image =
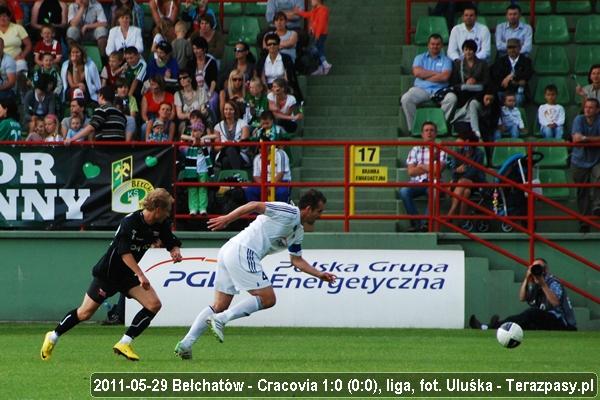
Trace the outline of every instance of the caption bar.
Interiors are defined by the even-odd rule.
[[[371,398],[410,397],[501,397],[513,398],[534,397],[596,397],[598,390],[598,379],[596,373],[92,373],[90,381],[91,397],[177,397],[218,398],[319,397],[348,398],[357,396]]]

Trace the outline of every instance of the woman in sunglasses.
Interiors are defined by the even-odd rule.
[[[250,51],[250,47],[246,42],[238,41],[233,49],[235,58],[230,68],[224,68],[224,72],[220,79],[221,86],[225,89],[230,74],[233,70],[237,70],[243,75],[246,85],[253,78],[256,76],[256,60],[254,56]]]
[[[180,121],[179,131],[181,132],[181,126],[187,126],[191,113],[196,110],[201,111],[207,111],[209,99],[205,90],[198,90],[197,83],[190,75],[187,71],[182,71],[179,76],[179,82],[180,90],[176,92],[174,101],[177,117]],[[212,132],[212,126],[214,123],[214,118],[211,123],[206,125]]]
[[[238,106],[238,110],[240,111],[240,115],[244,113],[245,109],[245,105],[246,85],[243,74],[237,70],[232,70],[229,75],[229,77],[225,86],[220,92],[220,109],[221,115],[224,115],[223,111],[225,103],[230,100],[235,102]]]
[[[270,33],[265,36],[265,41],[268,51],[266,55],[262,57],[257,64],[257,74],[266,85],[270,89],[274,81],[279,78],[287,81],[294,94],[298,101],[302,101],[302,95],[298,83],[294,65],[291,58],[287,55],[280,52],[280,37],[275,33]]]

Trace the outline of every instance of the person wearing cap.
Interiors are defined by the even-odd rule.
[[[162,75],[166,83],[177,83],[179,72],[179,68],[176,59],[172,55],[172,45],[165,41],[161,41],[156,46],[154,56],[150,56],[147,63],[147,70],[148,76]]]
[[[507,55],[498,58],[491,68],[491,82],[495,82],[499,97],[502,103],[505,92],[515,92],[517,101],[516,107],[520,107],[524,104],[528,96],[528,83],[533,75],[533,68],[531,59],[524,54],[521,54],[521,43],[519,39],[513,38],[507,40]]]
[[[66,34],[67,38],[76,42],[87,41],[94,41],[97,43],[101,56],[106,56],[106,50],[108,33],[107,26],[107,19],[102,6],[97,0],[76,0],[68,6],[68,16],[69,26]]]

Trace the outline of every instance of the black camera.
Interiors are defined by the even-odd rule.
[[[531,271],[532,275],[536,276],[540,276],[543,275],[544,270],[544,266],[541,264],[533,264],[531,267]]]

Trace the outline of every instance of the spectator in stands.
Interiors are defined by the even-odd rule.
[[[288,86],[292,89],[294,95],[299,102],[303,99],[298,83],[294,65],[289,56],[280,53],[279,48],[280,40],[277,34],[272,33],[267,35],[265,39],[268,49],[268,53],[259,60],[256,67],[257,74],[262,80],[265,85],[270,89],[274,80],[278,78],[283,78],[288,82]]]
[[[117,17],[118,13],[117,10],[121,8],[128,8],[131,13],[131,25],[138,27],[143,30],[144,24],[144,12],[141,6],[137,2],[136,0],[113,0],[113,4],[111,6],[111,28],[118,24]]]
[[[24,11],[20,4],[20,0],[0,0],[0,6],[8,8],[11,13],[12,17],[11,16],[11,21],[19,25],[25,26],[24,21]]]
[[[267,149],[267,173],[266,171],[267,182],[273,182],[277,183],[284,182],[291,182],[291,172],[289,158],[283,148],[276,148],[275,153],[275,170],[272,179],[271,156],[270,145]],[[259,153],[254,157],[253,164],[253,181],[256,183],[262,183],[262,169],[261,154]],[[280,186],[275,188],[275,201],[288,203],[290,196],[290,187]],[[260,201],[261,193],[261,187],[257,186],[253,186],[244,188],[247,201]]]
[[[28,71],[27,58],[32,49],[32,43],[26,30],[20,25],[10,22],[11,14],[8,8],[4,7],[0,7],[0,38],[3,39],[4,53],[9,55],[16,62],[16,68],[17,80],[19,80],[19,75],[24,76],[22,75]]]
[[[284,12],[280,11],[275,14],[273,22],[274,30],[267,32],[270,33],[276,33],[280,39],[280,45],[279,45],[281,54],[287,54],[292,59],[292,63],[296,61],[296,46],[298,42],[298,34],[296,31],[287,29],[287,22],[288,18]],[[265,34],[262,41],[262,47],[265,51],[268,50],[266,43]]]
[[[114,101],[114,106],[124,114],[126,119],[126,127],[125,131],[126,141],[130,141],[135,140],[140,136],[137,133],[137,125],[135,117],[131,115],[138,113],[131,111],[130,106],[134,105],[137,107],[135,100],[132,96],[127,96],[128,88],[125,82],[125,87],[117,90],[117,94]],[[123,96],[119,96],[119,92],[122,92]]]
[[[44,141],[49,142],[63,142],[65,138],[60,134],[59,127],[58,118],[55,114],[51,113],[52,114],[48,114],[44,117],[45,135]]]
[[[194,37],[199,36],[205,39],[208,45],[208,53],[216,59],[220,61],[223,57],[225,47],[226,37],[218,31],[214,30],[212,27],[212,19],[206,15],[200,18],[199,30],[192,35],[191,39],[192,41]]]
[[[68,19],[67,4],[61,0],[36,0],[31,9],[31,16],[29,28],[32,36],[35,40],[39,39],[41,30],[43,25],[50,25],[55,29],[56,37],[64,40]]]
[[[457,158],[453,158],[450,163],[452,167],[452,182],[463,184],[481,183],[485,181],[485,173],[471,164]],[[478,164],[483,164],[484,158],[484,152],[476,145],[479,139],[474,132],[468,131],[458,133],[457,146],[462,146],[456,151],[461,155]],[[447,216],[454,216],[460,209],[460,215],[466,215],[469,210],[469,205],[460,198],[455,197],[451,197],[451,205]],[[468,199],[476,187],[456,186],[453,190],[454,194]],[[471,220],[466,220],[461,224],[461,228],[467,231],[473,231],[473,224]]]
[[[504,104],[501,108],[501,114],[498,123],[498,128],[494,135],[494,140],[497,141],[501,139],[504,134],[510,134],[511,138],[519,138],[522,133],[523,135],[526,131],[520,110],[516,106],[516,95],[513,93],[507,92],[504,98]]]
[[[59,41],[54,38],[54,29],[49,25],[43,25],[41,31],[41,39],[35,44],[34,49],[34,58],[35,64],[41,66],[42,62],[42,55],[48,53],[54,55],[54,63],[59,67],[62,63],[62,47]]]
[[[14,141],[21,140],[21,125],[17,122],[18,114],[14,100],[0,99],[0,141]]]
[[[582,106],[588,98],[594,98],[600,101],[600,64],[595,64],[590,67],[588,74],[588,80],[589,84],[583,87],[577,85],[576,89],[576,93],[582,98]]]
[[[179,68],[176,61],[172,56],[172,48],[170,43],[163,41],[156,46],[155,55],[154,57],[150,56],[147,65],[148,76],[162,75],[166,83],[176,84],[179,76]]]
[[[248,92],[246,94],[246,99],[247,108],[245,116],[250,118],[246,121],[252,129],[258,128],[261,124],[261,116],[263,112],[268,111],[268,101],[264,86],[260,78],[256,77],[250,81]]]
[[[184,128],[190,119],[191,113],[196,110],[200,110],[204,109],[207,114],[208,112],[208,103],[209,99],[205,90],[198,90],[196,80],[192,79],[190,75],[187,71],[182,71],[179,77],[180,90],[175,93],[174,100],[176,115],[180,122],[179,132],[181,133],[183,128]],[[214,125],[214,121],[210,122]]]
[[[90,123],[83,128],[77,135],[70,139],[66,139],[64,143],[68,144],[81,138],[89,138],[90,136],[97,141],[124,141],[126,138],[125,131],[127,122],[124,114],[113,105],[115,97],[114,89],[109,87],[101,87],[98,98],[99,107],[94,110]]]
[[[63,137],[67,137],[67,133],[71,126],[71,118],[74,116],[78,116],[83,122],[84,127],[89,123],[89,119],[85,115],[85,104],[83,99],[74,99],[70,101],[70,111],[69,116],[62,119],[61,124],[61,134]]]
[[[479,132],[481,139],[485,142],[493,142],[495,133],[501,113],[500,108],[501,110],[500,104],[495,94],[495,90],[490,87],[485,89],[481,102],[472,103],[475,107],[477,117],[470,118],[470,121],[472,129],[475,133]],[[493,152],[493,147],[487,145],[485,149],[488,165],[491,165],[491,163]]]
[[[551,139],[563,139],[565,116],[565,112],[563,106],[556,103],[557,94],[558,90],[556,86],[552,84],[545,87],[544,94],[546,104],[541,105],[538,109],[538,121],[540,125],[540,132],[544,138]]]
[[[27,92],[23,100],[23,105],[22,126],[29,126],[32,116],[42,117],[42,118],[49,114],[56,114],[56,101],[52,91],[53,89],[51,76],[45,74],[41,74],[36,81],[34,88]]]
[[[205,39],[201,37],[195,37],[192,41],[192,50],[194,54],[194,58],[190,59],[187,66],[188,73],[195,78],[198,89],[206,91],[211,110],[216,114],[219,109],[219,99],[218,92],[216,91],[218,75],[218,69],[216,59],[207,53],[208,49],[208,45]]]
[[[188,30],[188,26],[186,22],[182,21],[178,21],[175,25],[174,29],[176,37],[171,43],[173,51],[173,56],[176,60],[179,68],[179,70],[183,70],[186,66],[188,60],[192,58],[193,54],[191,45],[190,41],[186,38]]]
[[[206,136],[206,130],[204,124],[199,120],[191,124],[191,136],[185,136],[184,140],[191,141],[191,146],[187,147],[185,157],[185,166],[182,175],[183,181],[194,182],[208,182],[209,178],[209,167],[213,168],[208,149],[205,145],[211,140]],[[208,203],[208,187],[187,187],[188,197],[188,208],[190,216],[199,214],[203,216],[207,215]]]
[[[100,75],[102,86],[108,86],[106,85],[114,86],[117,80],[126,76],[124,74],[126,66],[124,62],[123,53],[120,51],[113,53],[109,55],[108,60],[108,64],[103,67]]]
[[[14,59],[8,54],[4,52],[4,39],[0,36],[0,102],[9,99],[14,99],[16,92],[15,93],[17,79],[16,70],[16,64]]]
[[[462,23],[454,26],[451,31],[449,41],[447,54],[453,61],[463,57],[462,50],[464,41],[470,39],[476,42],[478,51],[476,55],[479,59],[487,62],[490,58],[490,51],[491,41],[489,29],[484,25],[476,21],[477,17],[477,11],[474,5],[470,4],[464,7],[462,18]]]
[[[600,147],[574,147],[571,156],[571,165],[573,180],[576,183],[589,183],[600,184]],[[585,101],[583,109],[583,115],[579,115],[574,118],[571,135],[574,143],[596,143],[600,142],[600,104],[597,99],[592,98]],[[596,187],[581,187],[577,189],[577,201],[579,213],[583,215],[588,215],[593,214],[600,217],[600,188]],[[580,226],[580,232],[587,233],[590,229],[589,225],[582,223]]]
[[[520,54],[521,44],[518,38],[512,38],[507,40],[507,55],[498,58],[492,67],[491,72],[492,81],[497,83],[498,95],[502,101],[505,92],[512,92],[516,94],[517,106],[522,106],[527,99],[529,94],[528,83],[533,75],[532,60],[524,54]]]
[[[435,95],[441,98],[441,107],[444,112],[446,119],[449,120],[457,100],[456,95],[450,91],[446,92],[448,87],[452,69],[452,61],[442,53],[442,48],[443,44],[441,35],[433,33],[428,39],[428,51],[424,53],[417,55],[413,61],[412,72],[415,77],[414,86],[407,91],[401,98],[401,102],[409,130],[411,130],[413,126],[415,112],[418,104],[428,101]]]
[[[259,126],[253,130],[249,139],[251,141],[277,141],[285,139],[286,131],[281,126],[274,124],[275,118],[272,112],[267,110],[260,114],[259,119]],[[252,147],[250,150],[253,155],[256,155],[260,151],[260,147]]]
[[[305,12],[298,8],[294,8],[294,13],[308,19],[310,36],[315,45],[311,47],[311,51],[319,60],[320,64],[317,70],[312,73],[312,75],[327,75],[332,67],[332,65],[326,60],[325,51],[325,43],[328,36],[329,12],[329,8],[325,6],[323,0],[311,0],[311,10]]]
[[[522,54],[529,56],[532,50],[532,38],[533,34],[532,27],[528,24],[521,21],[521,9],[519,5],[513,3],[506,8],[506,22],[500,23],[496,26],[495,35],[495,39],[497,50],[497,58],[507,55],[507,45],[508,40],[514,38],[519,40],[522,45],[520,50]]]
[[[175,39],[174,25],[169,20],[163,19],[159,25],[154,26],[152,31],[153,37],[151,48],[151,52],[155,53],[156,47],[159,43],[164,42],[170,42]],[[154,53],[155,58],[157,57]]]
[[[243,74],[237,70],[232,70],[225,86],[220,92],[220,112],[223,116],[223,109],[226,102],[231,100],[235,102],[238,107],[239,115],[244,115],[246,106],[245,102],[246,90],[246,86]]]
[[[64,85],[63,96],[63,101],[72,99],[74,90],[79,88],[83,93],[86,101],[90,100],[98,102],[98,92],[101,86],[100,77],[96,65],[92,60],[88,58],[83,47],[75,42],[71,42],[69,53],[69,58],[63,64],[61,68],[61,78]]]
[[[111,54],[116,51],[122,50],[132,46],[136,48],[139,53],[143,53],[144,47],[141,29],[135,26],[131,26],[131,10],[127,8],[119,8],[116,15],[118,23],[118,25],[110,29],[106,49],[106,54]]]
[[[508,317],[501,321],[497,315],[492,316],[489,326],[483,326],[473,314],[469,322],[470,327],[476,329],[496,329],[506,322],[515,322],[525,330],[566,330],[573,331],[577,330],[574,311],[565,289],[558,278],[550,274],[546,260],[542,258],[536,258],[528,268],[519,290],[519,300],[528,303],[529,308],[519,314]]]
[[[232,70],[237,70],[244,75],[244,81],[248,85],[250,81],[256,76],[256,60],[250,50],[250,48],[246,42],[237,41],[233,50],[235,54],[235,59],[232,66],[224,69],[222,81],[223,81],[223,88],[227,84],[227,80]]]
[[[166,103],[172,106],[174,105],[174,95],[166,91],[166,83],[161,75],[155,75],[149,78],[149,89],[143,96],[141,104],[141,117],[143,121],[142,128],[142,132],[144,135],[147,131],[147,125],[158,117],[159,109],[160,111],[161,104]],[[174,119],[174,115],[172,108],[171,111],[170,120]]]
[[[411,183],[424,183],[428,182],[430,178],[430,174],[435,174],[439,170],[445,169],[447,161],[447,156],[445,152],[439,153],[432,161],[434,167],[434,171],[430,171],[430,149],[429,144],[435,140],[437,133],[437,127],[435,123],[427,121],[422,124],[421,133],[424,142],[424,146],[416,146],[411,149],[406,160],[407,168]],[[420,187],[412,186],[410,187],[403,187],[399,190],[399,194],[407,214],[412,215],[418,215],[419,213],[414,201],[416,197],[428,196],[428,187]],[[422,220],[410,219],[411,228],[408,229],[411,232],[428,230],[426,221]],[[430,213],[427,206],[426,214]]]
[[[276,119],[276,123],[284,128],[288,132],[292,133],[296,131],[298,126],[298,121],[302,120],[304,116],[300,106],[294,96],[289,93],[289,89],[287,83],[284,79],[278,78],[273,82],[272,89],[267,96],[269,104],[269,109],[274,115]]]
[[[125,78],[129,87],[129,95],[135,97],[138,102],[141,101],[141,90],[147,76],[147,64],[143,59],[135,46],[131,46],[124,49],[124,57],[126,62],[125,69]]]
[[[295,14],[293,10],[297,7],[304,12],[305,0],[267,0],[267,7],[265,17],[268,24],[273,23],[276,12],[284,12],[288,18],[287,23],[287,28],[299,31],[302,27],[302,20],[299,16]]]
[[[49,88],[54,95],[57,100],[61,99],[63,88],[62,80],[59,72],[55,65],[54,60],[54,55],[50,53],[46,53],[41,56],[42,61],[41,65],[35,65],[32,76],[32,82],[35,88],[37,82],[41,76],[46,75],[50,77]]]
[[[199,31],[199,21],[202,16],[208,16],[211,20],[211,25],[214,30],[218,30],[218,20],[213,10],[208,7],[208,0],[183,0],[181,7],[181,19],[187,23],[191,23],[193,31]]]
[[[175,121],[171,119],[173,106],[170,104],[165,102],[160,104],[159,110],[156,118],[149,121],[146,127],[145,138],[147,142],[162,142],[173,141],[175,130]]]
[[[107,19],[101,4],[96,0],[75,0],[75,2],[70,4],[68,8],[68,16],[69,26],[67,30],[67,38],[77,42],[86,41],[94,41],[97,43],[101,57],[106,57],[106,52],[108,32],[107,25]]]
[[[71,116],[70,125],[70,126],[65,137],[68,138],[72,138],[79,133],[83,126],[83,122],[81,117],[79,116]],[[78,140],[82,141],[85,139],[81,138]]]
[[[215,142],[214,151],[217,151],[216,162],[223,169],[241,169],[247,167],[250,162],[248,154],[248,149],[237,146],[227,146],[227,142],[240,142],[247,141],[250,135],[249,127],[240,117],[236,104],[232,101],[228,101],[224,107],[223,120],[214,126],[214,131],[218,136]]]
[[[159,25],[162,19],[169,20],[173,24],[175,24],[178,18],[179,12],[179,0],[150,0],[148,3],[154,23],[155,25]]]
[[[194,110],[189,113],[189,119],[181,122],[179,129],[181,140],[189,141],[193,141],[192,130],[192,125],[199,123],[203,125],[205,132],[203,138],[203,142],[211,142],[217,139],[218,135],[214,133],[213,128],[206,123],[213,123],[213,119],[207,111],[206,106],[201,110]],[[211,163],[211,175],[214,174]],[[206,149],[211,153],[211,148]]]
[[[29,131],[28,135],[25,140],[30,141],[41,142],[45,140],[46,134],[44,120],[43,118],[33,117],[29,127]]]

